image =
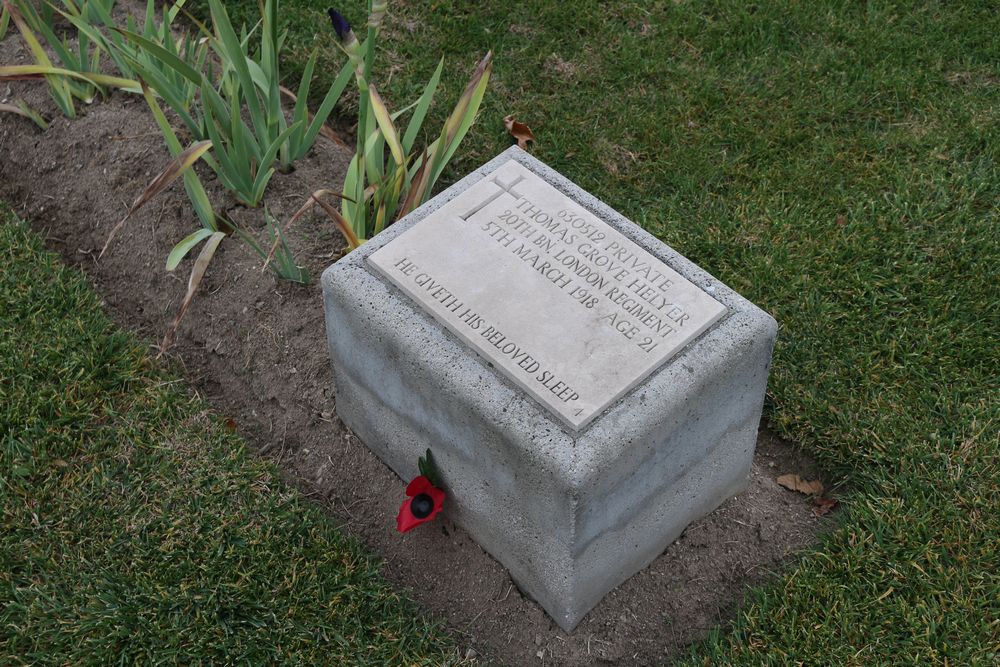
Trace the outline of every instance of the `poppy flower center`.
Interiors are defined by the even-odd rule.
[[[434,507],[433,499],[427,494],[422,493],[415,496],[411,502],[411,511],[414,516],[419,519],[423,519],[430,515]]]

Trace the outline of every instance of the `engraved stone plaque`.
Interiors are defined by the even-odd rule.
[[[507,162],[370,256],[371,265],[492,365],[537,400],[575,432],[587,424],[725,314],[725,306],[526,167],[513,160]]]

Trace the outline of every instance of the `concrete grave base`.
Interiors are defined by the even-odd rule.
[[[691,522],[706,514],[747,485],[777,326],[772,318],[674,251],[522,150],[511,148],[329,268],[322,279],[338,414],[367,446],[406,481],[417,475],[417,458],[431,448],[448,493],[445,512],[508,569],[522,591],[536,600],[563,629],[570,631],[605,594],[653,560]],[[372,268],[369,256],[509,160],[520,163],[723,304],[727,313],[579,431],[573,430]]]

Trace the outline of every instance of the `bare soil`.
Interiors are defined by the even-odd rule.
[[[540,608],[520,593],[505,570],[444,514],[440,521],[402,536],[395,533],[395,517],[405,485],[338,420],[325,341],[322,301],[318,283],[302,286],[276,280],[244,244],[228,239],[220,248],[168,354],[194,388],[236,426],[253,448],[279,465],[287,480],[329,511],[332,521],[385,559],[381,572],[396,586],[408,589],[429,615],[444,620],[465,656],[487,664],[640,665],[667,662],[716,626],[734,618],[748,588],[771,577],[794,552],[814,542],[829,518],[815,518],[807,499],[777,486],[774,478],[788,471],[815,477],[815,467],[786,443],[762,429],[748,490],[692,526],[651,565],[609,594],[570,635],[561,631]],[[185,291],[190,258],[173,275],[163,269],[169,248],[199,225],[178,184],[130,220],[103,259],[97,257],[113,225],[168,159],[168,153],[142,98],[118,93],[81,110],[81,117],[71,121],[60,117],[42,82],[0,83],[0,102],[20,97],[54,121],[44,134],[24,118],[0,113],[0,197],[14,207],[68,263],[85,271],[114,320],[149,341],[159,341]],[[322,140],[292,174],[275,176],[266,201],[279,220],[286,220],[314,189],[339,185],[350,156],[344,149]],[[289,236],[295,252],[314,277],[343,253],[343,243],[330,223],[315,217],[303,221]],[[235,219],[263,237],[260,212],[240,208],[208,173],[204,175],[210,196]],[[15,33],[0,42],[0,63],[25,63],[29,56]]]

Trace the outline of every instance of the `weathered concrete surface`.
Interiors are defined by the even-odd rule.
[[[328,269],[322,277],[338,414],[378,456],[406,481],[416,475],[417,457],[431,447],[449,493],[446,512],[510,571],[517,584],[568,631],[611,589],[650,562],[690,523],[742,489],[746,482],[761,412],[776,324],[772,318],[669,248],[523,151],[513,147]],[[367,265],[367,257],[507,160],[517,160],[724,304],[728,314],[579,432],[573,432]]]

